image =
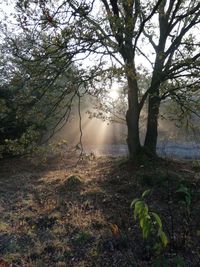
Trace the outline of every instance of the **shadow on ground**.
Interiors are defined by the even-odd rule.
[[[197,231],[199,230],[198,219],[195,215],[200,213],[199,199],[195,194],[192,200],[194,202],[187,222],[183,222],[186,217],[184,205],[180,206],[180,196],[175,193],[181,184],[187,186],[192,192],[196,192],[199,187],[199,169],[182,163],[162,161],[154,162],[149,162],[134,167],[123,158],[95,158],[94,156],[82,158],[77,167],[74,153],[50,158],[44,163],[39,160],[16,159],[1,161],[0,182],[0,265],[5,266],[65,266],[70,267],[117,266],[121,267],[142,266],[153,266],[153,262],[157,256],[148,248],[149,243],[142,240],[141,233],[138,225],[133,219],[133,211],[129,208],[133,199],[140,196],[144,190],[151,189],[152,193],[148,200],[151,209],[157,212],[161,215],[166,232],[169,238],[173,239],[164,254],[173,267],[172,260],[174,254],[179,254],[184,260],[188,266],[198,266],[199,261],[198,254],[199,247]],[[113,232],[113,225],[117,227],[117,232]],[[182,236],[190,229],[186,236]]]

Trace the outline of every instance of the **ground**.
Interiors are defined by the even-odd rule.
[[[57,266],[76,267],[115,266],[119,267],[174,266],[178,267],[186,266],[195,267],[200,266],[200,227],[199,223],[200,205],[200,172],[199,161],[193,162],[181,162],[158,159],[152,161],[147,160],[135,166],[125,158],[119,158],[103,157],[97,158],[93,155],[82,156],[77,165],[77,158],[74,152],[49,157],[44,161],[40,158],[26,158],[1,160],[0,179],[0,266],[27,266],[34,267]],[[132,202],[136,198],[141,198],[142,193],[147,189],[151,190],[149,195],[145,200],[149,206],[149,210],[156,212],[162,220],[163,230],[166,234],[168,239],[168,246],[158,251],[154,247],[156,240],[155,235],[143,241],[141,230],[138,221],[134,220]]]

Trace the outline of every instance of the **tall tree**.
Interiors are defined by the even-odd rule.
[[[114,70],[120,66],[122,74],[126,80],[128,88],[128,109],[126,115],[126,119],[128,131],[127,142],[129,150],[130,158],[136,159],[138,154],[143,150],[140,142],[139,129],[140,114],[145,102],[148,101],[148,111],[147,128],[144,146],[146,151],[151,154],[155,154],[158,134],[158,124],[159,108],[162,100],[171,97],[178,99],[180,104],[190,90],[194,91],[199,89],[199,70],[200,56],[199,41],[196,37],[195,31],[199,31],[200,19],[200,3],[194,0],[188,0],[184,1],[180,0],[151,0],[147,2],[143,0],[95,0],[91,1],[87,0],[77,1],[73,0],[69,1],[21,1],[16,2],[19,12],[19,23],[24,32],[31,32],[34,28],[40,29],[56,36],[65,33],[69,41],[65,51],[73,51],[74,55],[79,54],[86,57],[95,54],[99,55],[99,63],[98,67],[105,74],[106,70],[112,70],[108,66],[102,64],[103,58],[110,59],[110,65],[114,66]],[[140,87],[138,81],[139,77],[138,62],[141,58],[149,64],[148,70],[150,78],[150,83],[146,90]],[[65,44],[64,40],[56,47],[63,47]],[[80,61],[80,55],[77,59]]]

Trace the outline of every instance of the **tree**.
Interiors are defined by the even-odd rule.
[[[71,51],[75,55],[85,53],[85,57],[95,54],[99,55],[99,63],[98,68],[107,79],[106,72],[115,72],[119,68],[127,83],[128,91],[128,109],[126,115],[126,119],[128,131],[127,142],[131,159],[136,160],[138,155],[143,151],[140,141],[139,130],[140,115],[145,102],[148,102],[148,113],[146,135],[144,145],[145,151],[149,154],[156,154],[156,147],[158,132],[158,120],[160,104],[164,99],[172,97],[177,99],[179,103],[183,106],[183,99],[191,90],[194,92],[199,90],[199,62],[200,57],[199,42],[195,35],[195,31],[199,30],[200,20],[200,4],[193,0],[152,0],[147,2],[142,0],[102,0],[60,1],[39,1],[16,1],[19,13],[19,23],[24,32],[31,32],[35,28],[40,29],[56,36],[63,36],[61,44],[57,45],[58,49],[63,46],[65,37],[69,41],[65,51]],[[148,70],[150,78],[150,83],[147,89],[140,88],[138,80],[139,74],[138,61],[141,57],[149,63]],[[102,64],[103,58],[110,59],[110,65]],[[96,9],[102,10],[98,15]]]
[[[18,39],[7,37],[1,47],[2,56],[0,64],[6,71],[1,73],[0,94],[0,122],[1,126],[0,131],[0,156],[18,155],[31,152],[37,145],[42,143],[51,136],[57,126],[61,127],[64,122],[70,115],[72,108],[72,103],[79,89],[77,82],[75,86],[74,80],[78,81],[78,72],[72,63],[68,53],[59,61],[55,61],[55,58],[60,56],[61,51],[56,51],[53,46],[48,43],[48,37],[43,35],[39,46],[35,46],[33,50],[26,54],[22,54],[26,51],[33,45],[32,39],[18,36]],[[19,52],[17,47],[20,46],[21,50]],[[38,58],[38,54],[43,56]],[[26,60],[27,55],[30,59]]]

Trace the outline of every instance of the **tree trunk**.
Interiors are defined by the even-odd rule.
[[[147,152],[151,153],[152,155],[156,155],[156,151],[158,132],[158,119],[159,111],[160,101],[159,97],[154,95],[150,95],[149,98],[148,110],[147,127],[146,135],[145,139],[144,146]]]
[[[141,148],[139,134],[139,112],[138,97],[138,93],[137,80],[130,76],[131,77],[127,77],[128,81],[128,109],[126,114],[127,130],[128,128],[127,143],[129,152],[129,156],[131,160],[136,161],[137,157],[140,152]]]
[[[137,159],[138,154],[139,154],[141,149],[139,137],[139,136],[138,118],[135,113],[132,109],[128,109],[127,111],[126,118],[128,132],[127,137],[127,146],[128,144],[129,155],[130,159],[136,161]]]

